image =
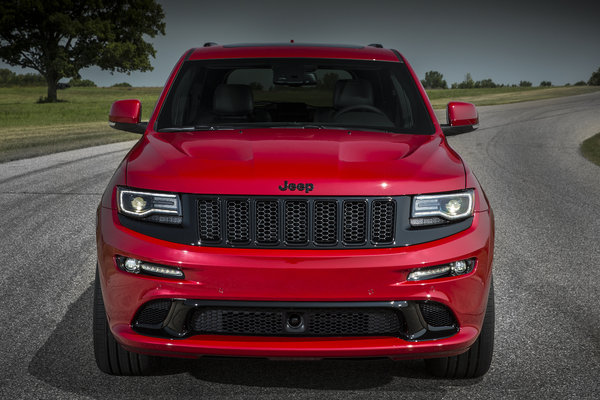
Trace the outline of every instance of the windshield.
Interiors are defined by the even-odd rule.
[[[285,127],[330,128],[385,131],[416,134],[433,134],[434,127],[418,90],[405,64],[398,62],[308,59],[282,59],[206,60],[186,62],[181,68],[161,110],[157,124],[158,131],[173,131],[267,127]]]

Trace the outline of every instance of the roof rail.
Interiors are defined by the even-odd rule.
[[[205,43],[204,43],[203,47],[208,47],[217,46],[218,44],[214,42],[207,42]]]
[[[377,43],[373,43],[368,45],[370,47],[380,48],[383,48],[382,44]]]

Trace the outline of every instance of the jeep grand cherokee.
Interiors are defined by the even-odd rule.
[[[401,53],[378,46],[335,46],[292,44],[246,45],[208,45],[186,51],[173,69],[148,123],[140,122],[141,106],[138,100],[116,101],[108,117],[112,127],[143,134],[118,167],[104,194],[97,212],[97,263],[93,331],[96,360],[100,370],[111,374],[134,375],[146,373],[159,356],[198,357],[207,355],[294,358],[386,357],[391,359],[424,358],[431,374],[446,377],[476,377],[488,371],[492,356],[494,325],[492,270],[494,227],[492,210],[475,176],[447,142],[444,133],[475,130],[479,116],[471,103],[448,103],[447,124],[440,125],[416,75]]]

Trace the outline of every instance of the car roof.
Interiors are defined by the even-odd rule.
[[[308,58],[341,59],[384,61],[402,62],[400,55],[394,50],[374,46],[317,44],[295,43],[234,44],[218,45],[214,43],[207,43],[202,47],[191,49],[187,54],[186,58],[190,60],[219,59],[262,58]]]

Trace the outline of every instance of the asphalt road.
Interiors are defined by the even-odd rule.
[[[495,211],[497,239],[494,266],[497,314],[495,355],[490,372],[481,379],[464,381],[436,380],[426,375],[422,361],[393,362],[386,360],[341,361],[335,360],[302,362],[235,359],[169,360],[156,376],[133,378],[113,377],[101,373],[94,364],[91,334],[92,285],[95,263],[94,212],[108,179],[132,143],[123,143],[0,164],[0,398],[277,398],[325,397],[342,399],[359,398],[600,398],[600,168],[580,157],[578,143],[600,130],[600,93],[519,104],[480,108],[481,126],[477,131],[449,138],[450,143],[467,160],[486,190]]]

